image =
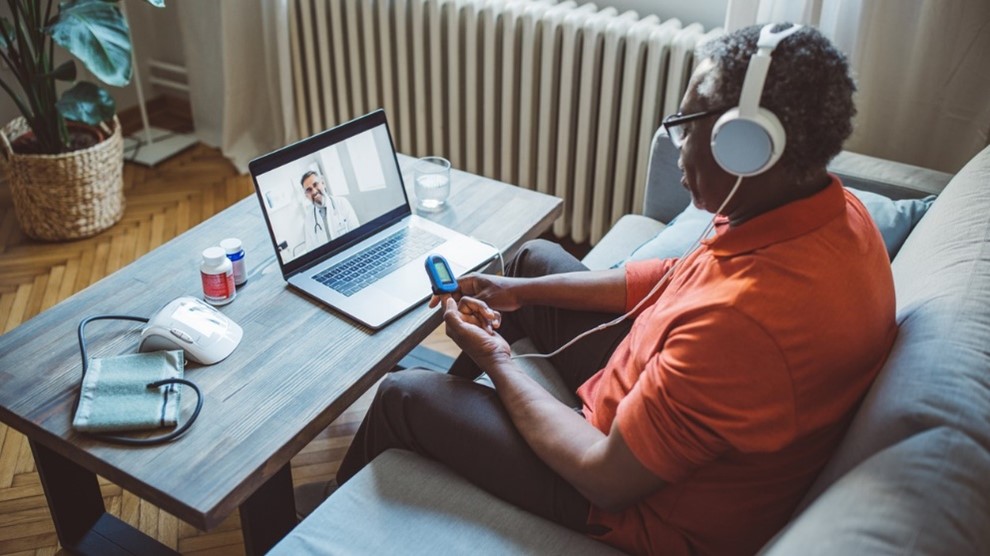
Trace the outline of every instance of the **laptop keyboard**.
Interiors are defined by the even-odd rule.
[[[388,274],[444,242],[444,239],[420,228],[404,228],[348,258],[314,275],[313,279],[349,297]]]

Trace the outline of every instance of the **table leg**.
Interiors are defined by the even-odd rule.
[[[40,444],[30,442],[37,468],[46,496],[59,539],[63,546],[75,546],[106,511],[96,475],[84,469]]]
[[[40,444],[32,441],[31,446],[37,468],[60,543],[67,551],[78,554],[111,555],[121,554],[164,555],[173,556],[177,553],[106,512],[96,475],[68,459]]]
[[[241,525],[246,553],[248,556],[265,554],[297,525],[290,464],[286,463],[281,469],[247,499],[239,508]]]

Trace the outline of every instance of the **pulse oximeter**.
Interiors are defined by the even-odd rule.
[[[452,294],[458,291],[459,287],[449,264],[443,256],[435,254],[426,256],[425,265],[431,284],[433,293],[438,296],[441,295]]]

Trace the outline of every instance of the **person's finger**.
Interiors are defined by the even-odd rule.
[[[493,311],[486,303],[475,298],[467,296],[462,296],[458,303],[459,308],[462,314],[471,316],[478,324],[482,328],[490,334],[494,334],[494,326],[493,322],[496,318],[497,312]]]
[[[487,307],[486,303],[472,296],[464,295],[458,301],[460,306],[468,306],[475,310],[480,311]]]
[[[502,316],[500,312],[492,308],[484,301],[474,297],[466,296],[462,296],[461,300],[459,300],[459,304],[462,308],[462,312],[466,312],[464,307],[467,306],[472,312],[490,323],[495,329],[500,326]]]
[[[432,295],[429,301],[428,307],[432,308],[442,303],[445,303],[445,299],[454,299],[456,302],[461,296],[456,292],[451,294],[435,295],[437,294]]]
[[[476,312],[476,304],[474,303],[474,299],[468,296],[462,296],[460,300],[458,300],[458,308],[461,313],[466,314],[472,314]]]
[[[451,334],[452,328],[456,328],[458,332],[465,332],[464,325],[471,325],[486,331],[490,335],[494,335],[495,333],[492,323],[480,309],[485,305],[474,300],[473,304],[471,298],[464,296],[453,305],[449,302],[445,305],[446,309],[445,316],[445,322],[447,326],[447,335],[453,337]]]
[[[456,337],[458,334],[461,324],[461,314],[457,306],[457,303],[453,299],[449,297],[443,300],[444,308],[444,319],[447,335],[456,341]]]

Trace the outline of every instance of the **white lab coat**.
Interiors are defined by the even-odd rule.
[[[309,202],[305,203],[304,210],[305,222],[304,226],[306,248],[307,252],[358,227],[359,221],[352,206],[346,198],[338,196],[330,196],[325,196],[327,211],[326,218],[329,229],[325,228],[322,217],[317,206]]]

